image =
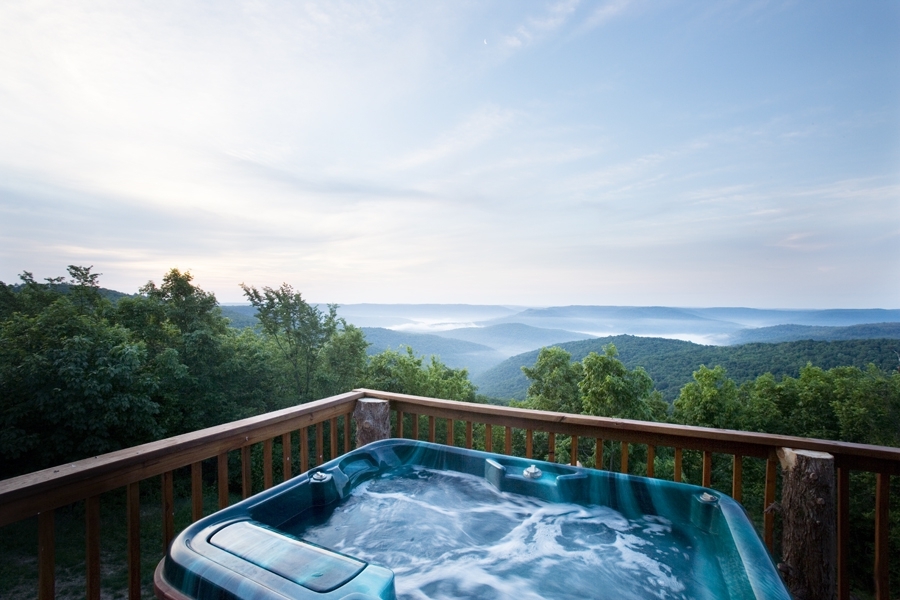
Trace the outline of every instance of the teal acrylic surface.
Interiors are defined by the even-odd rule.
[[[195,523],[177,537],[165,559],[162,572],[168,583],[194,599],[283,598],[334,600],[413,598],[555,598],[790,599],[770,557],[740,504],[717,492],[689,485],[535,461],[402,439],[391,439],[366,446]],[[526,472],[534,464],[541,473]]]

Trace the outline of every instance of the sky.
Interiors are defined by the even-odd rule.
[[[94,265],[102,286],[130,293],[173,268],[191,271],[196,283],[223,302],[243,301],[240,283],[261,287],[290,283],[311,302],[458,303],[533,306],[585,304],[813,308],[900,308],[900,2],[621,0],[589,2],[302,2],[161,0],[157,2],[7,0],[0,4],[0,280],[13,284],[24,270],[41,279],[65,274],[66,265]]]

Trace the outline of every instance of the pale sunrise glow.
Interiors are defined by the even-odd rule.
[[[387,2],[12,2],[0,4],[0,279],[11,284],[24,269],[41,278],[64,274],[68,264],[94,265],[103,286],[130,292],[173,267],[192,270],[198,284],[224,302],[241,301],[240,283],[275,286],[286,280],[315,302],[455,302],[528,306],[571,304],[794,307],[899,307],[900,292],[900,11],[898,3],[788,2]]]

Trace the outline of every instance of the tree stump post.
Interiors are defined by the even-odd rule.
[[[356,444],[357,448],[372,442],[390,438],[391,434],[390,417],[390,406],[388,401],[369,398],[363,398],[358,400],[352,416],[356,424]]]
[[[836,532],[836,496],[834,459],[832,455],[821,452],[780,448],[777,452],[783,471],[783,486],[781,506],[783,530],[782,547],[782,561],[778,566],[790,592],[798,600],[832,600],[836,598],[836,559],[837,555]]]

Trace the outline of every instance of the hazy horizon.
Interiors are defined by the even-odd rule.
[[[274,287],[288,281],[308,299],[353,303],[459,303],[532,306],[572,305],[797,308],[896,307],[900,300],[900,3],[700,3],[638,0],[395,4],[387,1],[309,3],[171,2],[11,0],[0,7],[0,280],[13,284],[24,269],[41,279],[65,274],[66,264],[93,265],[104,287],[130,292],[174,267],[191,271],[197,284],[224,302],[241,302],[240,284]]]

